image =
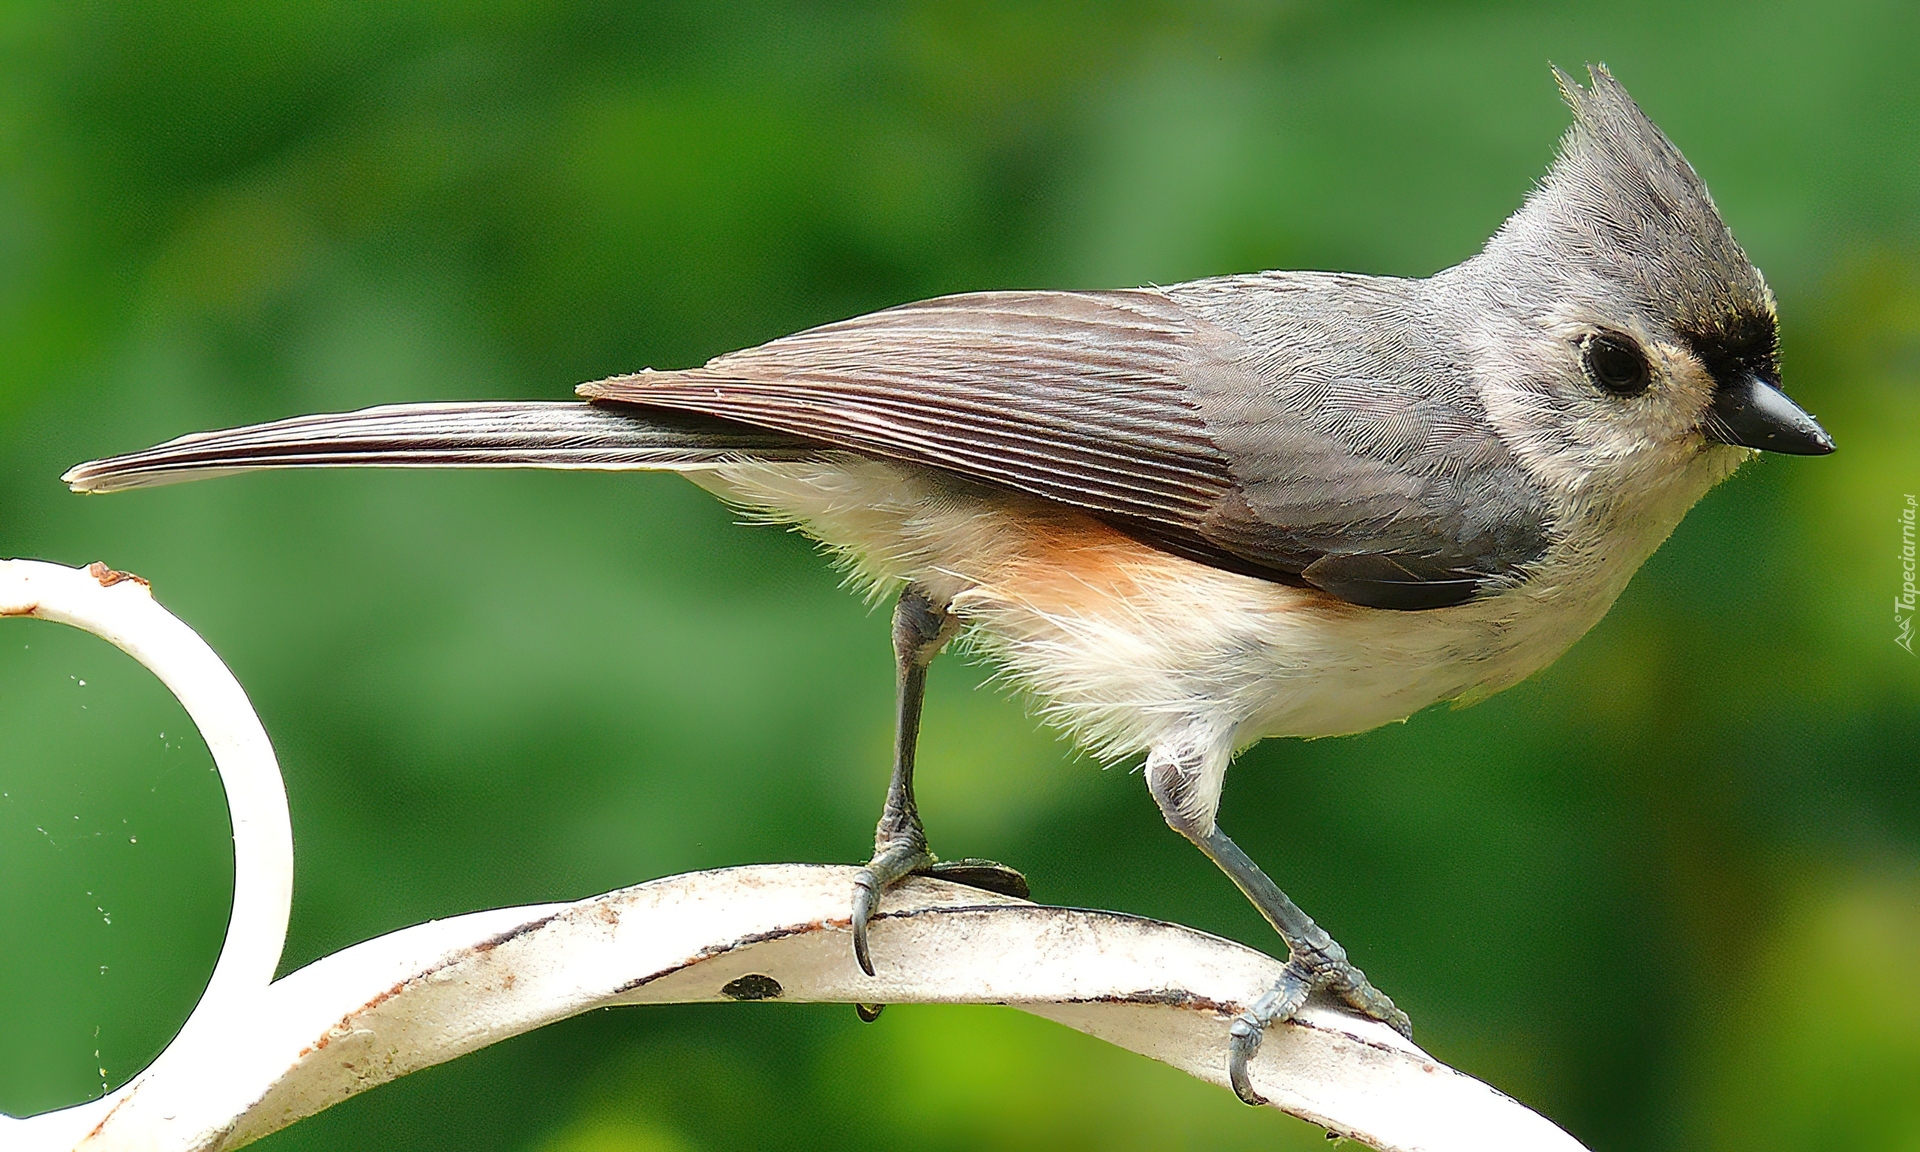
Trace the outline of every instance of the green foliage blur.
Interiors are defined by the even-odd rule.
[[[1520,201],[1568,120],[1546,68],[1604,59],[1694,162],[1780,299],[1788,389],[1832,430],[1834,457],[1760,460],[1702,502],[1600,626],[1555,667],[1490,702],[1347,739],[1263,744],[1231,776],[1222,822],[1412,1015],[1426,1047],[1548,1113],[1597,1149],[1920,1149],[1920,660],[1894,644],[1899,506],[1920,487],[1920,9],[1907,0],[1564,4],[936,4],[22,2],[0,6],[0,554],[132,569],[217,648],[247,687],[283,757],[300,853],[288,969],[380,932],[477,908],[576,897],[683,870],[755,861],[864,859],[886,772],[892,682],[885,624],[795,535],[750,527],[675,477],[527,473],[282,473],[92,499],[56,483],[65,466],[197,429],[395,400],[566,396],[575,382],[647,366],[670,367],[891,303],[971,288],[1125,286],[1277,266],[1421,275],[1468,256]],[[1321,1148],[1318,1130],[1013,1010],[897,1007],[871,1027],[842,1007],[739,1006],[600,1012],[381,1088],[270,1139],[261,1147],[649,1152],[766,1149]],[[89,1098],[135,1074],[186,1016],[217,953],[232,882],[224,810],[204,747],[174,701],[127,657],[69,628],[0,622],[0,1110],[17,1116]],[[1131,909],[1275,947],[1255,913],[1156,814],[1135,772],[1078,758],[973,666],[948,656],[933,671],[920,792],[937,850],[1017,864],[1044,901]]]

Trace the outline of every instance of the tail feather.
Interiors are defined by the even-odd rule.
[[[360,466],[399,467],[539,468],[593,470],[675,470],[742,460],[798,460],[820,454],[821,446],[787,434],[706,416],[633,406],[561,402],[479,402],[388,405],[351,412],[312,415],[237,428],[186,435],[142,451],[77,465],[61,478],[76,492],[110,492],[263,469]]]

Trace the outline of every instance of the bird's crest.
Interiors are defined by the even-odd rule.
[[[1640,305],[1669,318],[1716,369],[1757,368],[1773,359],[1775,343],[1774,303],[1765,282],[1722,219],[1704,183],[1678,149],[1645,114],[1603,64],[1589,67],[1591,85],[1585,88],[1556,67],[1553,72],[1575,117],[1543,182],[1488,247],[1517,247],[1530,259],[1580,268],[1635,296]]]

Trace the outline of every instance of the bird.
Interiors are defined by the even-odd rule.
[[[1265,916],[1288,950],[1279,981],[1230,1022],[1227,1079],[1243,1100],[1260,1103],[1246,1069],[1266,1030],[1319,993],[1411,1036],[1409,1019],[1221,828],[1215,816],[1229,763],[1259,739],[1361,733],[1441,701],[1478,701],[1549,665],[1602,617],[1638,568],[1710,489],[1759,451],[1818,456],[1834,449],[1826,430],[1781,390],[1776,302],[1693,168],[1602,64],[1582,83],[1552,69],[1573,118],[1545,174],[1477,254],[1424,278],[1277,270],[1116,291],[985,291],[903,304],[717,356],[695,369],[637,371],[578,386],[578,400],[399,404],[194,434],[69,470],[73,490],[99,493],[258,469],[355,466],[671,470],[756,517],[798,527],[825,546],[867,591],[892,593],[897,716],[892,772],[870,860],[853,881],[849,922],[856,961],[874,973],[868,928],[885,891],[925,872],[1025,896],[1020,874],[988,861],[935,859],[913,796],[915,753],[927,665],[961,634],[1036,699],[1042,715],[1099,758],[1143,757],[1145,784],[1168,824],[1206,854]]]

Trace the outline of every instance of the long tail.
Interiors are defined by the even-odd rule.
[[[190,434],[138,452],[77,465],[61,478],[77,492],[110,492],[270,468],[345,467],[523,467],[590,470],[676,470],[742,460],[796,460],[818,455],[822,447],[792,436],[706,416],[643,407],[572,402],[481,402],[389,405],[344,413],[319,414],[231,429]]]

